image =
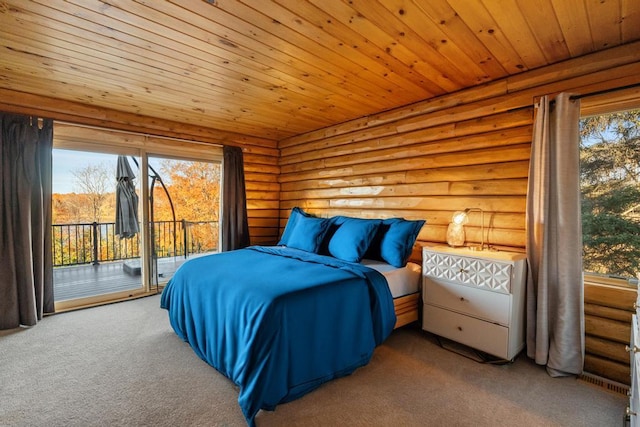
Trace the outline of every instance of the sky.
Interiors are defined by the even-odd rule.
[[[52,172],[53,180],[53,193],[64,193],[81,192],[76,183],[77,179],[73,176],[73,171],[85,168],[86,166],[93,165],[105,164],[108,170],[113,170],[115,175],[117,155],[66,150],[53,149],[53,167]],[[114,179],[114,190],[115,188],[115,177]]]
[[[61,194],[65,193],[82,192],[77,184],[77,180],[72,172],[85,168],[90,165],[96,165],[105,164],[107,171],[113,171],[114,179],[114,192],[116,183],[115,179],[117,160],[117,154],[108,154],[89,152],[57,149],[53,149],[53,167],[52,171],[53,179],[53,193],[57,193]],[[149,158],[149,163],[159,171],[159,159]],[[133,162],[129,162],[135,174],[138,175],[136,166]]]

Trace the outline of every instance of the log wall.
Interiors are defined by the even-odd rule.
[[[630,357],[625,347],[630,344],[631,324],[631,317],[635,311],[633,307],[636,300],[637,290],[633,288],[624,286],[614,286],[591,282],[587,280],[585,284],[585,371],[610,379],[623,384],[630,385]]]
[[[636,43],[530,72],[482,86],[280,141],[281,188],[280,227],[284,226],[291,208],[297,206],[321,216],[346,215],[364,217],[401,217],[427,220],[414,249],[413,260],[420,260],[419,249],[424,243],[445,243],[447,226],[454,211],[477,206],[485,211],[485,241],[498,248],[525,251],[525,207],[534,104],[541,95],[563,92],[586,94],[636,84],[640,81],[640,45]],[[629,368],[624,346],[628,342],[630,313],[620,308],[611,309],[608,299],[617,291],[597,292],[589,287],[586,292],[586,371],[628,384]],[[582,114],[592,114],[640,105],[639,88],[581,99]],[[480,242],[480,215],[472,213],[466,229],[467,241]]]
[[[485,242],[497,247],[523,251],[525,247],[525,205],[534,105],[539,96],[566,91],[581,94],[628,85],[640,81],[640,44],[633,44],[551,66],[452,94],[290,138],[280,142],[281,189],[280,226],[284,227],[291,207],[299,206],[320,216],[345,215],[368,217],[401,217],[426,220],[427,224],[420,233],[414,256],[419,256],[418,246],[430,242],[445,243],[446,231],[453,212],[471,207],[485,210]],[[468,242],[481,242],[480,214],[472,213],[466,229]]]

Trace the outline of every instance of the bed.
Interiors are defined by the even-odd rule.
[[[382,261],[363,259],[361,263],[380,272],[386,279],[393,298],[394,309],[397,320],[395,326],[397,328],[407,325],[418,320],[419,310],[419,302],[421,286],[421,267],[417,264],[409,261],[405,266],[399,268]]]
[[[163,291],[160,306],[168,310],[170,323],[177,335],[188,343],[197,355],[239,386],[238,402],[249,426],[255,425],[255,417],[260,409],[274,410],[277,405],[296,399],[332,379],[347,375],[369,362],[376,346],[380,345],[398,324],[408,320],[406,313],[396,314],[399,299],[416,296],[417,319],[417,295],[415,286],[406,285],[415,275],[415,264],[406,263],[416,237],[424,221],[390,220],[367,220],[342,217],[321,219],[294,208],[278,246],[256,246],[193,259],[183,264],[176,272]],[[395,259],[383,255],[389,247],[390,237],[404,238],[399,257]],[[401,295],[395,299],[389,282],[401,290],[393,292]],[[404,226],[405,232],[397,233]]]

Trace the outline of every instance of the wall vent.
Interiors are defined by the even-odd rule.
[[[612,380],[607,379],[591,373],[584,372],[577,378],[582,381],[605,389],[609,391],[627,396],[629,391],[629,386]]]

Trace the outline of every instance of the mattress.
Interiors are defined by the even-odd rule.
[[[420,288],[421,269],[418,264],[410,262],[404,267],[398,268],[384,262],[375,260],[363,259],[360,263],[380,272],[387,280],[393,299],[418,292]]]

